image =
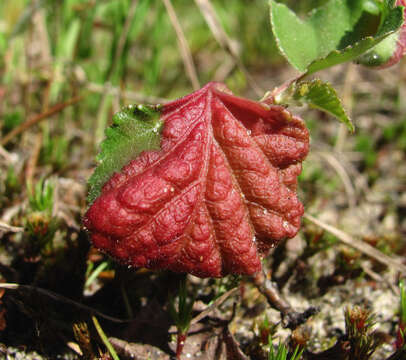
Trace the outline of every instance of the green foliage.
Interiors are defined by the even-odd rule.
[[[295,82],[284,92],[276,99],[276,103],[290,103],[302,105],[302,104],[306,104],[313,108],[321,110],[334,116],[346,125],[351,132],[354,132],[354,126],[347,114],[335,90],[330,83],[324,82],[318,79],[310,81]]]
[[[112,176],[114,172],[118,171],[131,160],[136,158],[142,151],[153,150],[158,150],[160,145],[160,132],[164,124],[160,119],[160,106],[136,105],[134,106],[130,105],[114,115],[112,126],[105,130],[106,138],[101,144],[101,150],[97,157],[98,165],[93,174],[89,180],[90,187],[88,201],[93,202],[99,194],[104,183]]]
[[[393,8],[393,2],[388,0],[383,3],[371,0],[330,0],[324,5],[313,10],[306,20],[302,20],[292,11],[288,7],[273,0],[270,0],[272,29],[280,51],[291,64],[300,71],[309,74],[337,64],[356,59],[365,52],[373,47],[400,28],[403,22],[403,11],[401,7]]]
[[[120,360],[120,359],[116,352],[114,348],[111,344],[109,340],[95,316],[92,316],[92,320],[98,334],[101,339],[106,347],[108,351],[108,352],[113,360]]]
[[[385,39],[366,53],[360,56],[357,60],[357,62],[364,65],[373,67],[375,66],[379,66],[387,62],[391,57],[393,55],[396,48],[399,36],[399,32],[396,32]],[[396,0],[385,0],[386,5],[383,10],[385,12],[385,16],[389,15],[389,9],[394,6]],[[389,21],[396,21],[393,17],[389,17]]]
[[[54,185],[50,182],[45,182],[42,179],[33,186],[31,184],[27,184],[28,201],[29,203],[25,220],[25,225],[28,235],[26,245],[27,245],[26,252],[27,256],[32,256],[34,257],[47,251],[51,247],[54,236],[58,226],[56,219],[53,215],[54,197]]]
[[[350,344],[349,359],[368,360],[379,346],[381,345],[381,341],[372,330],[372,326],[374,325],[374,318],[369,311],[363,307],[355,306],[355,307],[345,309],[345,317],[346,335]]]
[[[357,58],[356,62],[360,64],[372,67],[379,66],[384,64],[391,58],[394,53],[396,49],[397,43],[399,37],[399,33],[397,32],[390,35],[380,43],[364,54]]]
[[[273,346],[272,339],[273,338],[269,337],[269,347],[268,360],[297,360],[301,359],[303,351],[303,350],[299,351],[299,347],[296,347],[295,351],[289,356],[288,348],[283,344],[279,343],[276,353]]]
[[[276,332],[278,325],[277,323],[273,324],[270,323],[267,315],[265,313],[263,320],[258,323],[257,322],[258,334],[259,340],[261,345],[268,345],[269,347],[269,340],[273,337]]]
[[[97,278],[101,272],[105,270],[109,265],[109,260],[101,262],[94,270],[94,262],[88,262],[88,265],[86,273],[86,279],[85,286],[84,284],[85,289],[90,287]]]
[[[23,113],[21,109],[16,109],[12,111],[3,115],[3,124],[2,128],[3,128],[5,133],[9,132],[10,131],[22,123],[24,119],[23,117]]]
[[[30,211],[35,212],[43,212],[48,214],[52,214],[52,212],[54,201],[54,185],[50,182],[44,182],[43,180],[39,180],[34,187],[31,183],[27,184],[28,196],[29,205]]]
[[[13,166],[10,165],[8,168],[6,177],[5,182],[5,192],[8,197],[11,197],[12,194],[20,190],[21,186],[20,182]]]
[[[52,136],[52,138],[48,132],[44,137],[43,144],[40,155],[40,159],[43,164],[48,164],[52,165],[56,169],[61,169],[67,164],[68,160],[69,141],[66,137],[62,136]]]
[[[406,289],[405,282],[403,279],[399,282],[400,296],[400,312],[399,317],[400,321],[399,322],[404,326],[402,327],[406,327]]]
[[[190,323],[192,319],[192,312],[194,301],[194,297],[189,298],[187,291],[186,285],[186,281],[182,281],[180,285],[176,303],[174,298],[170,296],[169,303],[169,312],[174,322],[177,327],[179,334],[186,334],[190,326]]]
[[[364,156],[365,165],[368,167],[372,167],[376,164],[377,155],[374,142],[372,138],[366,134],[360,134],[359,136],[358,134],[356,141],[355,150],[361,152]]]
[[[386,141],[397,145],[401,150],[406,151],[406,121],[404,120],[402,121],[396,122],[392,122],[386,126],[383,130],[383,134],[384,138]]]

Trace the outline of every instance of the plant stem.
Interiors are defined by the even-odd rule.
[[[106,335],[102,329],[96,317],[94,316],[92,316],[92,320],[97,331],[99,335],[106,347],[113,359],[114,360],[120,360],[118,356],[113,347],[109,341]]]

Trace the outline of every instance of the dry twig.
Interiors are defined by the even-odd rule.
[[[368,244],[362,241],[351,236],[343,231],[338,229],[333,226],[326,223],[306,213],[303,217],[316,225],[332,234],[345,244],[354,248],[366,255],[387,266],[391,268],[404,274],[406,274],[406,266],[400,262],[389,256],[385,254]]]
[[[0,221],[0,232],[5,232],[3,233],[12,232],[16,233],[19,232],[23,232],[24,230],[24,228],[22,227],[18,227],[12,226],[2,221]]]
[[[347,195],[348,203],[352,209],[356,204],[356,195],[354,187],[350,178],[346,170],[339,160],[332,153],[326,152],[319,152],[315,154],[317,154],[321,157],[336,171],[342,182]]]
[[[235,294],[238,290],[238,288],[237,287],[228,291],[216,299],[213,303],[191,320],[190,324],[192,325],[199,322],[201,320],[207,316],[216,308],[222,304],[226,299]]]
[[[176,33],[179,48],[182,57],[186,72],[193,87],[195,91],[200,88],[200,86],[195,66],[192,57],[190,49],[179,21],[175,11],[172,4],[170,0],[162,0],[165,6],[168,13],[168,15]]]
[[[47,118],[52,116],[66,108],[79,102],[84,97],[80,96],[77,96],[65,102],[57,104],[46,111],[29,119],[15,128],[11,131],[2,139],[1,138],[0,144],[3,146],[10,142],[13,138],[26,130],[34,125]]]

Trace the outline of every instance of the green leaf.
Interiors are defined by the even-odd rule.
[[[161,109],[161,105],[130,105],[114,115],[112,126],[106,129],[105,133],[106,137],[102,143],[100,152],[96,158],[99,164],[92,175],[89,180],[89,190],[88,201],[93,202],[99,195],[102,187],[106,182],[115,172],[120,171],[122,167],[138,156],[141,152],[151,150],[158,150],[160,147],[160,133],[163,127],[163,122],[160,118]]]
[[[354,126],[351,120],[346,113],[342,104],[334,88],[328,83],[318,79],[311,81],[305,81],[297,83],[293,83],[287,90],[276,98],[277,102],[283,104],[297,104],[301,105],[304,103],[313,108],[316,108],[332,115],[348,126],[347,127],[352,133],[354,130]]]
[[[305,20],[301,20],[296,14],[283,4],[278,3],[274,0],[270,0],[272,29],[279,49],[289,62],[300,71],[308,74],[337,64],[355,59],[380,42],[399,28],[403,22],[403,14],[401,6],[393,8],[393,0],[387,0],[383,3],[372,0],[330,0],[325,5],[313,10]]]

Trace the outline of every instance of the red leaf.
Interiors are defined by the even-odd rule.
[[[87,212],[83,222],[92,235],[93,244],[125,264],[154,269],[167,269],[179,272],[187,272],[200,277],[220,277],[229,273],[242,274],[253,274],[261,269],[260,256],[282,239],[293,237],[298,231],[303,208],[296,195],[297,176],[301,170],[301,162],[308,152],[309,142],[308,132],[302,120],[291,115],[285,108],[252,101],[233,96],[223,84],[209,83],[202,89],[164,106],[162,114],[164,125],[161,140],[161,150],[144,152],[112,177],[103,187],[101,195],[96,199]]]

